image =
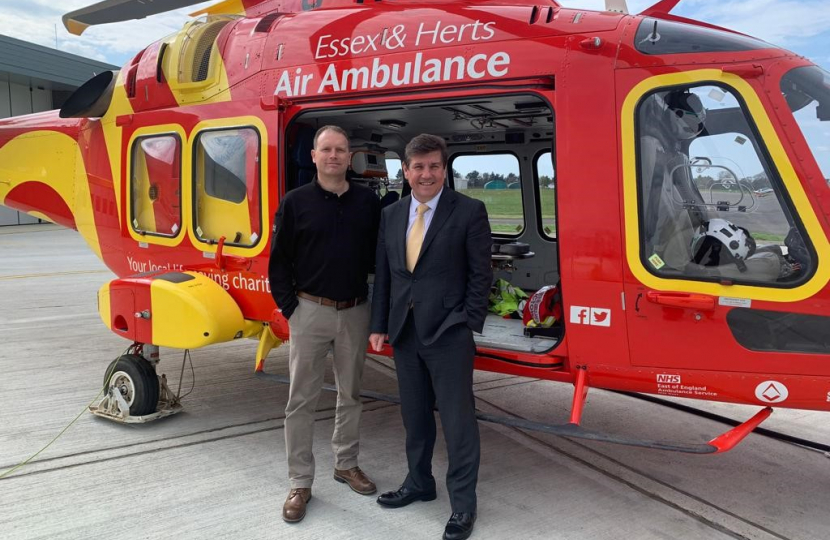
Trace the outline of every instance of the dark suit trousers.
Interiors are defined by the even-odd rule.
[[[436,435],[436,424],[433,410],[437,402],[447,448],[449,463],[446,482],[453,512],[476,512],[476,488],[480,458],[480,444],[472,387],[473,362],[475,347],[471,330],[463,324],[453,326],[441,335],[436,342],[428,346],[423,345],[417,337],[414,318],[410,312],[398,338],[394,344],[394,352],[401,402],[401,412],[406,433],[406,450],[409,472],[403,486],[420,491],[435,490],[435,482],[432,472],[432,458]]]

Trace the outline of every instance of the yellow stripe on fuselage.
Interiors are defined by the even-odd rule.
[[[76,140],[65,134],[53,131],[39,130],[26,133],[13,138],[0,148],[0,162],[2,169],[0,175],[6,181],[0,184],[0,202],[4,201],[9,192],[19,185],[32,181],[41,182],[53,188],[73,214],[76,228],[98,257],[102,258],[86,170],[80,148]],[[39,217],[49,219],[38,210],[35,214]]]
[[[104,323],[108,328],[112,329],[111,318],[111,303],[110,282],[103,285],[99,290],[98,295],[98,307],[99,315]]]
[[[110,164],[118,216],[122,215],[121,211],[123,206],[122,195],[122,188],[121,165],[123,128],[116,125],[116,120],[119,116],[132,114],[133,110],[127,97],[124,82],[125,73],[122,69],[116,83],[111,102],[106,114],[101,120],[105,140]],[[119,225],[123,227],[122,221],[119,217]]]

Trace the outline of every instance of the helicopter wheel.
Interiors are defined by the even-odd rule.
[[[152,365],[142,356],[131,354],[126,354],[110,363],[106,371],[104,381],[104,392],[108,391],[110,387],[114,387],[119,391],[129,407],[130,416],[141,416],[154,413],[157,407],[160,391],[158,378]]]

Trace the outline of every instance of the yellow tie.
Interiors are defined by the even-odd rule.
[[[424,214],[429,209],[428,205],[421,203],[417,208],[417,216],[414,222],[407,238],[406,258],[407,269],[412,273],[419,257],[425,234],[425,221]]]

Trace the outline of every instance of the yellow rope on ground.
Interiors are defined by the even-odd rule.
[[[25,279],[41,277],[50,277],[68,275],[93,274],[111,273],[109,270],[100,270],[96,271],[69,271],[49,273],[42,273],[18,275],[0,276],[0,281],[4,280],[21,279]]]
[[[98,400],[105,390],[102,388],[89,404],[67,425],[48,443],[42,448],[28,458],[11,468],[1,473],[0,474],[0,480],[10,475],[30,463],[35,458],[47,449],[65,433],[84,413],[88,411],[89,407]],[[108,381],[118,362],[114,362],[105,379]],[[127,348],[121,356],[127,354],[133,346]]]

